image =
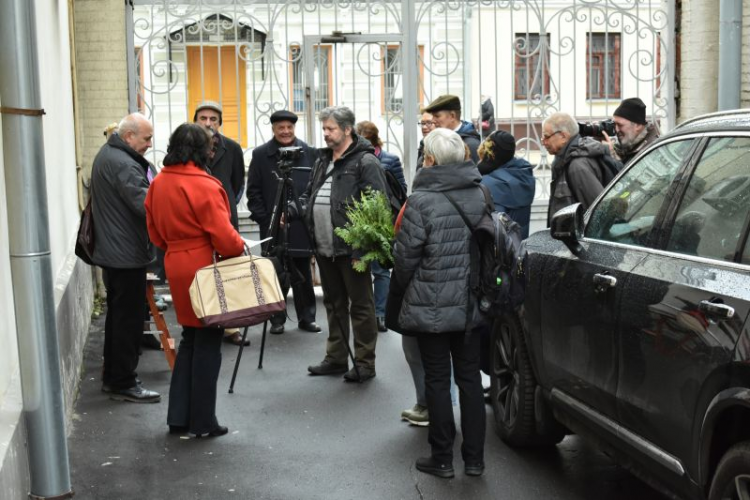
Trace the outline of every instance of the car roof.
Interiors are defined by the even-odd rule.
[[[713,132],[750,131],[750,109],[735,109],[706,114],[689,119],[681,124],[663,137],[671,137],[679,135],[694,133]]]

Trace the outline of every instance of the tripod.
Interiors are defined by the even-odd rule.
[[[290,285],[304,279],[294,265],[290,266],[289,248],[288,239],[290,216],[289,211],[289,198],[293,200],[298,215],[302,213],[299,197],[293,181],[290,176],[292,170],[309,170],[304,167],[292,167],[299,157],[291,158],[285,158],[285,151],[298,148],[280,148],[282,155],[277,165],[281,175],[275,172],[277,186],[267,235],[271,238],[268,242],[264,243],[262,249],[262,256],[275,258],[277,273],[285,280],[289,279]],[[233,393],[234,386],[246,339],[248,328],[245,326],[228,393]],[[262,369],[269,319],[263,323],[263,329],[258,369]],[[360,383],[361,377],[352,351],[348,341],[346,344],[347,350]],[[343,335],[344,331],[341,318],[337,317]],[[302,224],[304,230],[310,240],[307,227]],[[289,278],[290,270],[294,270],[294,278]]]

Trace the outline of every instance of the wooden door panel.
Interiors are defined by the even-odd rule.
[[[192,118],[194,111],[198,104],[204,100],[213,100],[221,103],[223,109],[221,133],[239,142],[243,148],[247,147],[247,132],[245,124],[246,114],[239,111],[246,109],[246,80],[245,61],[237,57],[235,46],[231,45],[226,45],[219,48],[215,46],[206,47],[192,46],[187,46],[188,104],[189,108],[188,115]],[[219,51],[222,56],[219,62]]]

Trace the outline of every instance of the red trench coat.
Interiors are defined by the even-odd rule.
[[[212,263],[212,253],[214,249],[223,257],[232,257],[242,254],[245,242],[231,224],[228,198],[220,182],[190,162],[183,165],[174,165],[163,168],[150,185],[145,202],[148,232],[152,243],[166,251],[165,268],[178,321],[183,326],[202,327],[200,320],[194,315],[189,294],[189,288],[198,269]]]

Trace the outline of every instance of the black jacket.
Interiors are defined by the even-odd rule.
[[[95,239],[94,263],[102,267],[129,269],[145,267],[153,260],[146,224],[146,213],[144,203],[149,184],[147,178],[148,160],[127,145],[117,134],[113,134],[95,157],[92,168],[91,189]]]
[[[221,182],[228,196],[231,214],[231,221],[233,226],[238,230],[238,215],[237,211],[238,195],[241,195],[243,189],[245,172],[243,152],[241,146],[235,141],[218,133],[219,140],[219,144],[214,157],[209,168],[210,173]]]
[[[577,134],[570,139],[564,149],[557,154],[552,164],[552,179],[550,189],[550,200],[547,224],[549,228],[552,215],[561,209],[574,203],[581,202],[585,211],[601,192],[606,184],[600,159],[610,152],[606,146],[590,137],[583,137]]]
[[[461,125],[457,132],[464,142],[469,148],[472,160],[476,165],[479,161],[478,152],[478,148],[481,142],[481,137],[474,127],[473,124],[467,121],[463,120]]]
[[[331,221],[333,228],[344,227],[349,220],[346,212],[352,200],[357,200],[368,187],[386,193],[386,181],[380,162],[374,154],[374,149],[370,142],[352,132],[353,143],[341,157],[334,162],[334,167],[331,173],[332,178],[331,199]],[[319,149],[319,155],[313,168],[309,183],[300,198],[301,207],[303,211],[302,215],[315,248],[315,232],[313,212],[316,197],[326,178],[326,170],[334,154],[330,148]],[[361,257],[362,252],[353,249],[334,233],[334,256],[350,256],[355,259]]]
[[[258,223],[260,227],[261,237],[265,238],[268,232],[270,220],[274,206],[277,189],[277,176],[281,175],[277,166],[279,158],[278,150],[281,146],[274,138],[264,144],[254,149],[248,172],[247,193],[247,204],[251,219]],[[299,139],[295,139],[293,146],[302,148],[302,156],[289,175],[293,182],[298,198],[305,190],[309,181],[312,168],[317,157],[317,150]],[[297,220],[290,223],[289,230],[289,256],[303,256],[310,255],[312,251],[310,242],[302,221]],[[288,195],[289,205],[295,204],[290,189]]]
[[[413,183],[413,193],[408,198],[394,249],[395,264],[390,285],[388,304],[401,304],[398,314],[398,331],[428,333],[463,332],[468,331],[481,320],[471,303],[469,286],[470,270],[470,231],[460,215],[443,193],[448,193],[465,212],[474,225],[478,222],[485,208],[485,199],[479,187],[482,177],[472,161],[459,164],[434,166],[420,169]],[[389,308],[388,315],[395,311]]]

